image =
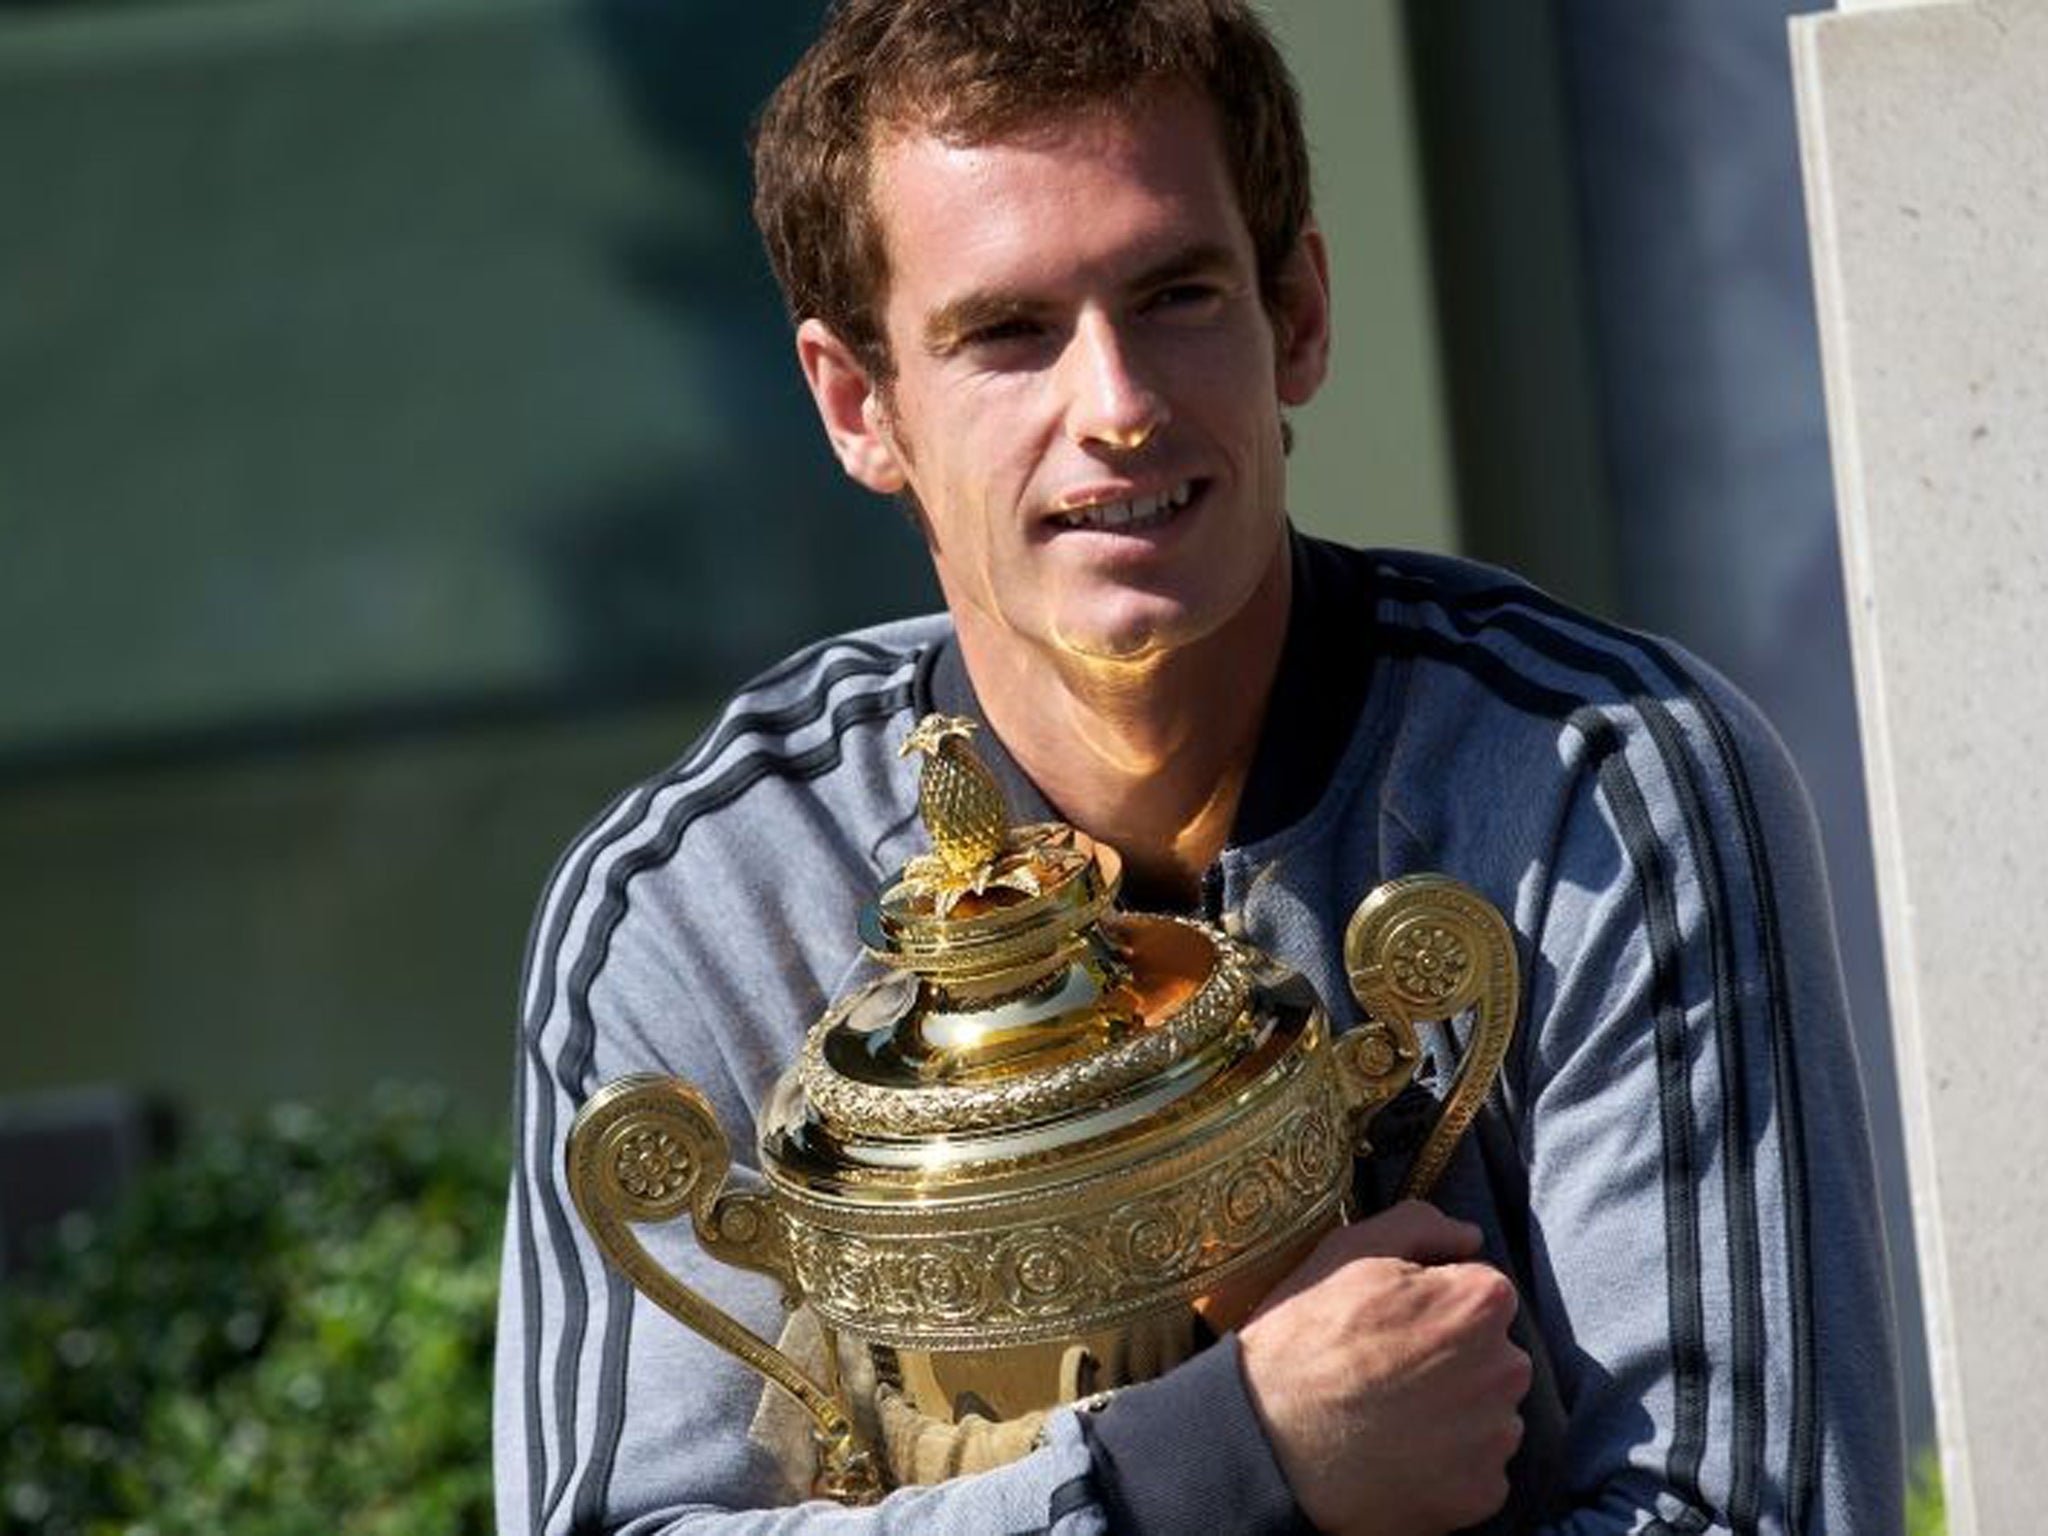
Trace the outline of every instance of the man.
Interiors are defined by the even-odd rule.
[[[796,350],[835,454],[858,483],[908,502],[926,535],[948,612],[816,646],[753,684],[678,768],[623,798],[569,851],[542,905],[529,970],[499,1371],[500,1524],[508,1530],[1038,1530],[1439,1532],[1493,1518],[1498,1529],[1883,1532],[1897,1528],[1900,1474],[1880,1236],[1812,829],[1769,730],[1717,679],[1668,648],[1580,617],[1500,575],[1442,559],[1354,553],[1295,537],[1287,521],[1284,411],[1314,396],[1329,360],[1327,269],[1292,87],[1266,33],[1234,0],[849,0],[768,107],[757,143],[758,215],[797,323]],[[759,1380],[633,1297],[577,1230],[559,1175],[566,1123],[596,1084],[630,1070],[672,1071],[702,1086],[741,1147],[766,1088],[859,962],[849,914],[915,846],[914,784],[894,753],[913,720],[931,708],[973,716],[1021,817],[1061,816],[1122,850],[1130,905],[1200,909],[1302,969],[1328,999],[1342,998],[1341,929],[1358,898],[1388,876],[1436,868],[1480,888],[1514,924],[1529,980],[1522,1030],[1498,1095],[1431,1206],[1396,1205],[1330,1237],[1233,1337],[1093,1412],[1055,1415],[1041,1449],[999,1470],[894,1495],[873,1511],[789,1510],[790,1482],[750,1429]],[[763,1334],[780,1327],[773,1292],[676,1240],[661,1260]]]

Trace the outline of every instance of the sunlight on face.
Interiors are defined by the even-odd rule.
[[[989,144],[958,144],[915,132],[878,147],[874,191],[892,274],[884,319],[897,370],[889,390],[869,396],[866,420],[919,508],[942,588],[963,632],[1097,666],[1105,686],[1141,687],[1155,658],[1213,634],[1244,606],[1285,553],[1285,489],[1280,407],[1307,399],[1321,379],[1320,352],[1307,368],[1276,350],[1274,323],[1262,302],[1254,253],[1208,102],[1180,88]]]

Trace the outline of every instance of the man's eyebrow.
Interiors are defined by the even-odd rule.
[[[1037,307],[1023,297],[997,292],[973,292],[948,302],[928,316],[923,327],[923,347],[933,357],[945,357],[957,350],[966,338],[984,327],[1031,316],[1037,312]]]
[[[1220,242],[1203,242],[1181,248],[1139,274],[1129,286],[1132,291],[1152,290],[1191,277],[1234,268],[1238,259],[1232,248]]]

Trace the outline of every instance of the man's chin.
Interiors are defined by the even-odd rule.
[[[1105,625],[1097,616],[1095,622],[1056,626],[1051,636],[1052,646],[1060,653],[1083,662],[1115,667],[1144,667],[1201,638],[1200,626],[1192,623],[1188,614],[1174,610],[1124,616],[1120,622]]]

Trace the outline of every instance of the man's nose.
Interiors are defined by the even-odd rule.
[[[1127,452],[1141,448],[1170,419],[1168,405],[1141,372],[1123,336],[1108,316],[1090,315],[1078,324],[1065,361],[1069,378],[1068,434],[1075,443]]]

